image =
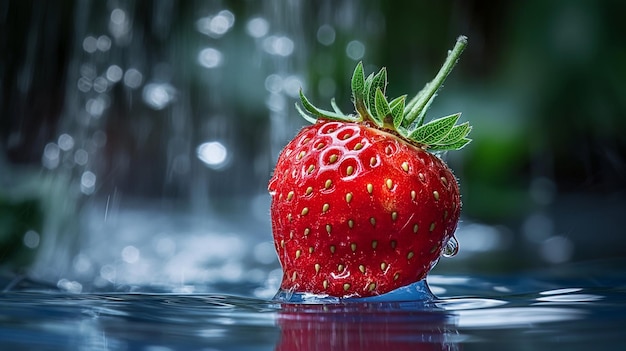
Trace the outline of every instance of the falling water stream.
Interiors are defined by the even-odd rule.
[[[267,268],[278,269],[270,241],[266,184],[279,150],[303,123],[295,116],[293,105],[300,88],[312,89],[306,68],[313,47],[321,47],[314,55],[330,57],[333,45],[346,46],[344,59],[353,62],[363,57],[365,35],[380,28],[366,28],[359,36],[345,38],[348,26],[366,13],[357,2],[346,2],[335,11],[330,1],[314,7],[299,1],[273,1],[245,4],[196,1],[181,3],[165,0],[148,4],[144,2],[78,2],[73,10],[66,70],[63,107],[51,138],[42,149],[41,162],[44,180],[49,184],[45,226],[37,247],[37,258],[30,270],[30,276],[78,291],[127,285],[166,284],[191,285],[198,283],[214,284],[264,280]],[[333,63],[320,69],[319,85],[323,99],[335,88]],[[48,41],[39,24],[33,22],[34,44]],[[312,22],[305,25],[320,28],[316,33],[304,33],[300,18]],[[319,18],[307,18],[306,11],[317,10]],[[27,60],[21,69],[33,72]]]
[[[35,195],[43,210],[42,226],[25,232],[21,249],[34,256],[22,275],[0,276],[0,349],[43,350],[398,350],[412,349],[454,350],[490,347],[519,350],[617,348],[626,325],[624,261],[610,261],[510,276],[432,275],[426,280],[381,297],[348,301],[304,298],[296,301],[287,291],[276,296],[282,275],[272,244],[266,184],[279,151],[303,123],[292,108],[301,87],[321,102],[335,96],[350,103],[343,90],[353,64],[362,59],[373,61],[384,32],[378,2],[334,1],[187,1],[73,1],[71,10],[33,2],[32,17],[25,24],[25,58],[15,69],[19,89],[1,105],[25,121],[9,133],[8,152],[21,149],[35,134],[49,136],[35,148],[41,163],[25,170],[12,167],[0,157],[1,183],[14,198]],[[58,66],[63,79],[53,85],[59,98],[58,119],[38,121],[35,130],[18,107],[35,94],[44,61],[36,57],[67,57]],[[443,259],[465,252],[481,253],[507,243],[506,235],[491,227],[462,222],[459,234],[445,245]],[[60,22],[69,28],[61,46],[49,45],[62,31]],[[15,2],[0,8],[6,24],[16,6]]]

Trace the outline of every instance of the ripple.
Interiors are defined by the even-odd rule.
[[[591,302],[600,300],[604,298],[603,296],[592,294],[569,294],[565,295],[553,295],[542,297],[537,298],[536,301],[545,302],[573,303]]]
[[[453,311],[482,309],[491,308],[507,304],[507,302],[502,300],[493,299],[485,298],[462,298],[458,299],[451,299],[443,300],[437,303],[437,306],[446,310]]]
[[[542,323],[551,323],[572,320],[579,320],[584,318],[586,314],[585,311],[568,308],[544,307],[510,307],[508,308],[474,309],[463,310],[455,312],[458,318],[457,323],[457,327],[462,328],[475,328],[479,329],[492,328],[500,329],[503,328],[511,328]]]

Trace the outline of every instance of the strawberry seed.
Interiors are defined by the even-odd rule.
[[[385,183],[387,187],[387,188],[391,190],[393,186],[393,181],[391,179],[387,179],[385,182]]]
[[[406,172],[408,172],[409,168],[408,161],[407,163],[406,161],[402,163],[401,168]]]
[[[353,195],[352,193],[347,193],[345,198],[347,203],[350,203],[352,199]]]
[[[325,203],[322,208],[322,213],[326,213],[329,210],[330,206],[328,203]]]
[[[346,174],[349,176],[353,174],[354,170],[354,167],[352,166],[348,166],[346,170]]]

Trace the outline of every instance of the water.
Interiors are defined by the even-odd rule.
[[[480,350],[495,349],[518,350],[588,350],[619,349],[626,323],[626,280],[622,273],[626,265],[625,261],[604,261],[567,266],[557,270],[534,272],[513,277],[483,277],[456,275],[429,275],[429,286],[438,297],[398,299],[394,301],[372,300],[326,304],[288,304],[269,299],[251,298],[253,287],[239,286],[227,293],[178,294],[146,288],[142,292],[94,293],[71,294],[25,280],[3,283],[8,289],[0,294],[0,345],[2,349],[37,350],[362,350]]]

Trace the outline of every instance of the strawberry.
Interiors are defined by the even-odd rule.
[[[419,93],[406,104],[406,95],[388,101],[385,95],[387,80],[385,68],[365,78],[362,63],[357,64],[351,83],[356,115],[345,115],[332,100],[333,111],[321,110],[311,104],[301,91],[300,96],[303,108],[296,106],[301,115],[313,124],[302,129],[280,154],[268,188],[272,199],[271,217],[274,242],[284,273],[281,285],[282,290],[340,297],[364,297],[382,294],[423,279],[439,258],[444,247],[453,236],[459,219],[461,204],[457,180],[445,163],[431,151],[457,150],[471,141],[466,137],[471,129],[468,122],[457,125],[460,113],[423,123],[425,113],[467,43],[467,39],[461,36],[436,77]]]

